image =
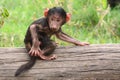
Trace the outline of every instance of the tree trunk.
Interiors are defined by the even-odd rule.
[[[18,77],[14,77],[14,74],[17,69],[23,64],[27,62],[29,59],[29,57],[28,57],[25,49],[23,48],[0,48],[0,80],[120,80],[120,44],[100,44],[102,45],[92,44],[94,45],[87,46],[83,46],[77,47],[79,46],[63,47],[57,47],[57,48],[54,53],[56,56],[57,54],[57,58],[58,59],[49,61],[37,60],[36,64],[30,70],[25,72]]]

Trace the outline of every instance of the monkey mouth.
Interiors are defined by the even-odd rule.
[[[50,28],[50,31],[54,32],[58,31],[58,29]]]
[[[51,32],[55,32],[59,30],[50,30]]]

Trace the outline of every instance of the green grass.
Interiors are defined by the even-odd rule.
[[[0,30],[0,47],[23,47],[24,45],[23,41],[24,39],[25,34],[28,27],[33,21],[41,17],[43,17],[43,12],[45,8],[49,8],[55,6],[62,6],[66,11],[71,13],[72,14],[71,21],[62,27],[63,31],[68,34],[74,38],[79,40],[82,41],[87,41],[91,43],[92,44],[114,43],[119,43],[120,41],[120,13],[119,15],[120,10],[119,9],[109,10],[108,8],[104,8],[106,7],[105,2],[103,6],[101,0],[75,0],[77,1],[69,0],[1,0],[0,3],[0,7],[6,7],[9,13],[9,17],[5,19],[5,23],[4,24]],[[52,37],[53,39],[61,45],[71,45],[69,44],[59,40],[54,37]],[[107,11],[108,9],[108,13],[104,15],[105,11]]]

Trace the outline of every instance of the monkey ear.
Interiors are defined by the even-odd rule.
[[[46,17],[48,14],[49,9],[47,7],[44,11],[44,16]]]
[[[68,22],[70,20],[71,16],[70,12],[69,14],[68,12],[66,15],[66,22]]]

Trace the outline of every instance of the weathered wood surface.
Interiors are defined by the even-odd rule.
[[[24,48],[0,48],[0,80],[120,80],[120,44],[109,44],[99,45],[95,44],[95,45],[76,47],[78,46],[68,47],[58,47],[54,52],[58,57],[56,60],[50,61],[37,60],[37,61],[33,68],[23,74],[18,77],[14,77],[14,74],[16,70],[20,66],[28,61],[29,58],[28,57]]]

